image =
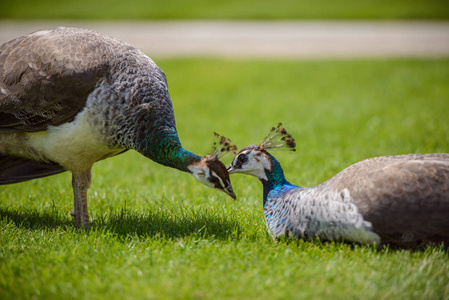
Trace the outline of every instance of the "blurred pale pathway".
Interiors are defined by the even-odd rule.
[[[0,44],[21,35],[41,29],[59,26],[73,26],[90,28],[126,41],[140,49],[151,57],[223,57],[246,58],[350,58],[389,57],[436,57],[449,56],[449,22],[393,22],[334,21],[274,22],[235,22],[183,21],[175,22],[169,21],[147,22],[65,21],[12,21],[0,20]]]

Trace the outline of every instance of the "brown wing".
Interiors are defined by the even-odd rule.
[[[61,173],[66,171],[65,168],[55,163],[49,163],[39,162],[24,158],[12,156],[6,156],[0,155],[0,185],[8,184],[17,183],[33,179],[44,177]]]
[[[422,154],[418,155],[406,155],[374,158],[359,162],[344,170],[326,183],[332,189],[337,191],[347,188],[365,219],[372,223],[374,231],[380,235],[385,242],[398,243],[417,242],[421,240],[428,241],[449,241],[449,154]]]
[[[108,65],[107,41],[111,44],[110,40],[92,31],[73,28],[58,28],[56,29],[39,31],[22,37],[17,38],[0,46],[0,133],[34,131],[45,130],[48,125],[58,125],[73,120],[76,115],[84,106],[88,95],[95,87],[99,79],[105,75]]]

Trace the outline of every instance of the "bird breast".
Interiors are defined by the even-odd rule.
[[[329,240],[335,240],[342,239],[370,244],[376,243],[380,244],[380,237],[372,231],[371,223],[364,220],[363,216],[359,213],[357,208],[353,203],[349,190],[346,189],[340,192],[317,192],[315,188],[299,188],[294,189],[287,193],[281,198],[273,199],[269,200],[264,208],[268,228],[275,237],[281,236],[288,232],[297,237],[301,238],[320,237]]]

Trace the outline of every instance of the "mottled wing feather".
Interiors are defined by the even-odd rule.
[[[0,133],[17,132],[29,132],[45,130],[48,125],[58,125],[73,120],[77,113],[83,109],[88,95],[95,87],[99,78],[104,77],[107,70],[104,56],[107,52],[100,53],[105,44],[101,36],[91,31],[73,28],[68,30],[43,30],[15,39],[0,46]],[[96,38],[87,38],[93,34]]]
[[[410,242],[421,239],[432,240],[432,236],[449,241],[449,154],[417,154],[374,158],[362,161],[344,170],[322,185],[336,191],[347,188],[365,219],[373,224],[374,231],[379,234],[384,242],[404,240],[410,239]]]

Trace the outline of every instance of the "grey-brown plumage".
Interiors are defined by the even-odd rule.
[[[345,169],[324,183],[313,187],[302,187],[291,184],[285,178],[281,165],[267,150],[283,147],[294,149],[294,141],[287,142],[290,138],[279,126],[271,131],[259,146],[253,145],[243,148],[236,156],[228,169],[229,173],[242,173],[255,176],[262,182],[264,190],[263,198],[264,212],[269,232],[275,237],[288,234],[297,237],[304,238],[317,236],[329,240],[344,240],[370,244],[388,244],[404,247],[413,247],[424,244],[445,242],[445,246],[449,245],[449,154],[440,153],[432,154],[417,154],[377,157],[361,161]]]
[[[352,165],[321,185],[323,189],[328,189],[332,191],[340,191],[346,188],[348,189],[355,205],[366,220],[372,223],[373,229],[381,238],[383,243],[397,244],[404,246],[413,246],[421,242],[439,242],[444,241],[449,244],[449,154],[437,153],[433,154],[415,154],[378,157],[365,160]]]
[[[15,39],[0,46],[0,184],[14,183],[55,174],[68,170],[72,172],[75,203],[75,223],[79,226],[88,226],[88,219],[86,194],[90,184],[90,169],[95,162],[121,153],[131,148],[158,163],[190,173],[204,184],[224,191],[235,198],[226,168],[217,158],[201,157],[183,149],[178,138],[173,109],[164,72],[150,58],[129,44],[87,29],[60,27],[55,29],[38,31]]]
[[[2,133],[11,132],[32,132],[46,130],[48,125],[58,125],[71,121],[85,105],[88,96],[94,89],[100,78],[105,78],[108,73],[113,74],[108,62],[113,54],[114,46],[121,53],[125,51],[125,45],[120,45],[119,49],[109,40],[91,31],[68,28],[61,28],[57,30],[41,31],[25,36],[20,37],[4,44],[0,48],[1,79],[0,84],[0,127]]]

